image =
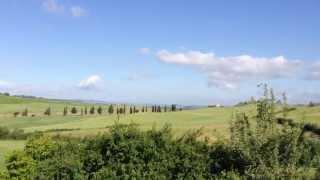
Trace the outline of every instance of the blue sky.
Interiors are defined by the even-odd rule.
[[[275,89],[277,93],[287,92],[292,102],[320,101],[320,94],[318,90],[320,83],[320,2],[316,0],[298,1],[273,0],[267,1],[232,0],[216,1],[209,0],[195,1],[170,0],[148,1],[130,1],[116,0],[112,1],[58,0],[2,0],[0,4],[0,91],[9,91],[15,94],[25,94],[56,98],[96,99],[117,102],[199,104],[217,103],[230,104],[255,96],[259,96],[260,90],[255,86],[261,82],[266,82]]]

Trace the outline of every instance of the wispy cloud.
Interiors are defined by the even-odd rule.
[[[57,0],[43,0],[42,3],[42,7],[48,12],[56,14],[60,14],[65,13],[70,15],[73,17],[81,17],[86,15],[87,13],[87,12],[84,8],[77,5],[72,5],[69,7],[61,3]],[[69,12],[68,10],[69,8]]]
[[[150,53],[152,51],[148,48],[144,47],[145,48],[140,48],[139,51],[140,54],[145,55]]]
[[[85,90],[98,90],[102,89],[103,85],[103,79],[98,75],[92,75],[86,78],[81,81],[80,82],[78,85],[79,88]]]
[[[315,62],[317,63],[311,64],[313,65],[310,67],[308,72],[310,73],[307,75],[307,79],[314,80],[320,80],[320,62]]]
[[[51,13],[62,13],[64,10],[64,6],[59,4],[57,1],[58,0],[43,0],[42,5],[45,10]]]
[[[281,56],[269,58],[263,57],[254,57],[249,55],[245,55],[226,57],[219,57],[212,53],[206,53],[198,51],[192,51],[173,53],[166,50],[162,50],[157,52],[156,57],[161,61],[168,63],[191,66],[196,68],[200,70],[200,72],[205,73],[208,78],[208,86],[214,86],[224,88],[234,89],[241,82],[252,79],[257,79],[262,80],[269,79],[288,78],[293,77],[299,68],[302,62],[295,60],[289,60]]]
[[[71,15],[74,17],[81,17],[86,15],[86,10],[85,10],[82,8],[78,6],[72,6],[70,9]]]

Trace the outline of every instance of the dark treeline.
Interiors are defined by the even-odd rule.
[[[140,131],[136,125],[125,125],[117,124],[111,127],[109,132],[95,137],[88,137],[83,139],[63,137],[52,137],[40,134],[31,137],[27,142],[24,150],[12,152],[6,159],[6,170],[0,173],[3,179],[136,179],[241,179],[317,179],[320,175],[320,138],[309,136],[304,133],[305,127],[291,122],[286,117],[287,106],[283,106],[283,120],[280,124],[275,112],[276,101],[273,92],[265,87],[265,96],[256,102],[257,115],[251,119],[244,113],[236,113],[230,125],[230,139],[223,138],[209,143],[207,137],[203,139],[201,130],[189,132],[179,137],[175,137],[171,131],[170,126],[165,126],[159,130],[154,129],[146,131]],[[130,107],[134,112],[135,107]],[[154,110],[159,109],[155,105]]]
[[[172,104],[171,106],[164,105],[164,106],[157,105],[153,105],[151,108],[151,111],[154,112],[171,112],[182,111],[182,108],[180,108],[178,109],[176,104]]]
[[[151,112],[169,112],[182,111],[182,108],[177,109],[177,105],[174,104],[170,106],[165,105],[163,106],[157,105],[153,105],[150,107],[146,106],[148,105],[142,106],[129,106],[124,104],[122,105],[116,105],[110,104],[108,108],[104,110],[102,106],[94,107],[96,106],[84,107],[78,107],[74,106],[70,107],[67,106],[63,108],[62,115],[65,116],[70,115],[68,114],[74,115],[78,115],[80,114],[81,116],[88,115],[92,115],[96,114],[101,115],[105,112],[106,112],[110,115],[114,114],[114,113],[118,115],[123,114],[130,114],[143,113],[148,112],[148,109],[151,109]],[[15,112],[13,113],[14,117],[16,117],[20,115],[23,116],[29,116],[29,112],[27,108],[26,108],[21,112]],[[47,116],[51,116],[52,112],[51,107],[48,107],[44,112],[43,114]],[[36,114],[31,114],[32,118],[36,116]]]
[[[0,95],[6,96],[10,96],[10,93],[6,92],[0,92]]]

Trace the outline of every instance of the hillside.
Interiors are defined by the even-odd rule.
[[[62,116],[62,112],[64,107],[68,106],[69,108],[74,107],[80,108],[89,107],[95,105],[68,101],[57,101],[42,99],[29,99],[14,97],[0,96],[0,124],[9,128],[18,128],[23,129],[28,132],[37,131],[45,131],[55,129],[72,129],[71,133],[79,135],[80,134],[89,134],[98,132],[106,127],[114,124],[118,120],[118,115],[109,115],[107,112],[108,105],[101,105],[103,109],[102,115],[87,115],[81,116],[79,112],[75,115]],[[179,112],[157,113],[150,113],[150,109],[148,113],[142,113],[122,115],[119,116],[119,121],[122,123],[137,123],[144,129],[153,127],[154,126],[161,126],[167,123],[172,126],[177,134],[180,134],[191,129],[195,129],[203,127],[205,131],[211,135],[213,130],[225,134],[229,123],[235,112],[245,112],[253,117],[255,110],[255,106],[251,104],[237,107],[211,108],[206,108],[191,110],[187,110]],[[312,122],[320,124],[320,106],[316,107],[297,107],[289,113],[289,117],[298,120],[305,119],[305,121]],[[24,110],[27,107],[29,114],[34,114],[36,117],[13,117],[13,113],[18,111],[20,112]],[[43,115],[43,113],[47,107],[51,107],[52,115],[48,116]]]
[[[80,114],[72,115],[70,113],[66,116],[62,115],[63,108],[67,106],[81,108],[95,106],[92,104],[86,104],[78,102],[64,101],[58,101],[43,99],[34,99],[4,96],[0,96],[0,126],[4,126],[10,129],[22,129],[26,132],[44,131],[50,134],[56,134],[58,133],[63,135],[80,137],[108,131],[108,128],[118,122],[127,124],[132,123],[136,123],[144,130],[156,127],[161,127],[166,124],[170,124],[175,135],[180,135],[190,130],[202,128],[204,136],[211,137],[212,140],[219,136],[228,136],[229,132],[228,129],[230,121],[236,112],[245,112],[252,117],[255,115],[256,108],[254,104],[235,107],[211,108],[206,108],[163,113],[153,113],[149,111],[146,113],[129,114],[117,116],[107,114],[108,105],[100,105],[104,108],[102,115],[87,115],[81,116]],[[301,107],[294,108],[289,114],[289,117],[298,120],[305,119],[305,121],[320,124],[320,107]],[[0,168],[4,162],[4,155],[8,152],[14,149],[22,149],[25,141],[4,140],[0,140]],[[13,112],[22,111],[27,108],[30,114],[34,114],[36,117],[13,117]],[[44,110],[49,107],[52,109],[52,116],[46,116],[43,114]],[[280,108],[277,114],[281,114]]]

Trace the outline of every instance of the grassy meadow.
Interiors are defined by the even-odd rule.
[[[153,127],[162,127],[165,123],[170,124],[175,135],[180,135],[189,130],[203,128],[204,135],[213,138],[219,136],[228,136],[228,131],[229,123],[235,112],[245,112],[253,117],[257,107],[253,105],[248,105],[236,107],[210,108],[205,108],[163,113],[152,113],[150,109],[146,113],[129,114],[117,116],[118,115],[109,115],[107,112],[108,105],[102,105],[103,109],[102,115],[85,115],[81,116],[79,112],[81,108],[94,106],[91,104],[87,104],[79,102],[51,100],[39,99],[30,99],[4,96],[0,96],[0,126],[4,126],[10,129],[22,129],[26,132],[43,131],[54,134],[59,133],[63,135],[80,136],[92,135],[107,131],[109,126],[117,122],[128,124],[129,123],[135,123],[139,125],[141,129],[149,129]],[[301,106],[289,112],[289,117],[296,120],[301,119],[305,119],[305,121],[320,124],[320,107],[307,107]],[[0,140],[0,166],[3,166],[4,160],[4,154],[16,148],[23,148],[24,141],[4,140]],[[68,116],[63,116],[63,108],[67,106],[71,109],[73,107],[78,107],[78,114],[73,115],[69,112]],[[29,117],[14,117],[13,112],[22,112],[26,107],[29,112]],[[51,116],[47,116],[42,113],[50,106],[52,112]],[[100,105],[93,105],[97,107]]]

